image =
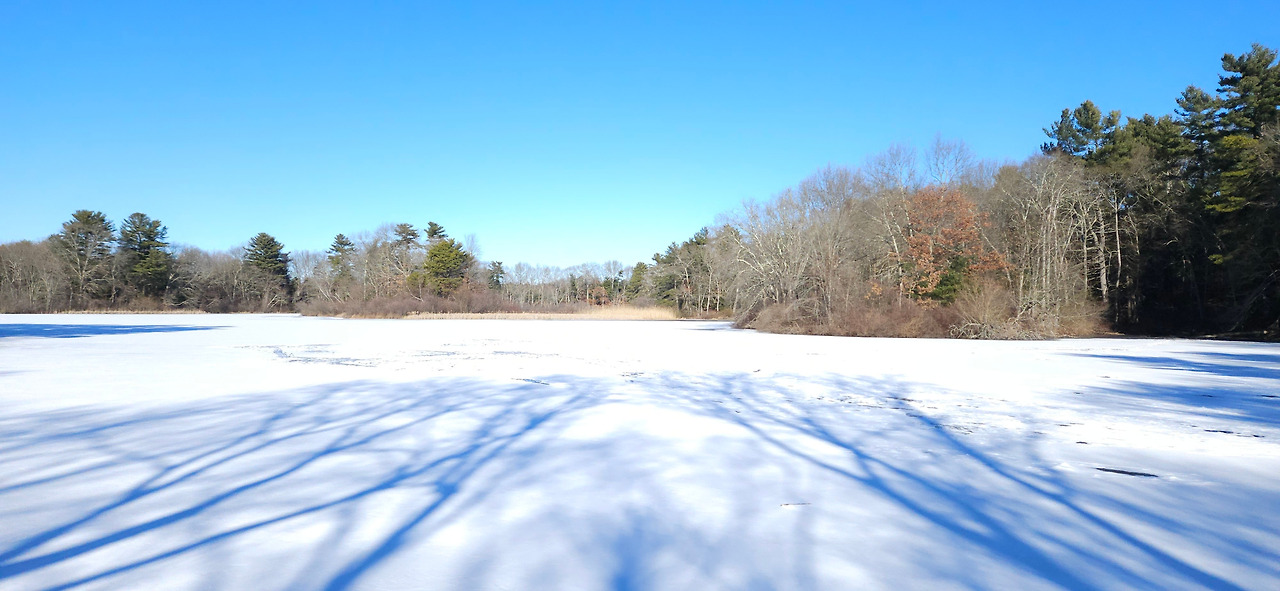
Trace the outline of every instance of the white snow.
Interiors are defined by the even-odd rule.
[[[1142,339],[989,342],[808,337],[739,332],[722,323],[474,320],[337,320],[278,315],[0,316],[0,589],[895,589],[1280,589],[1280,346],[1264,344]]]

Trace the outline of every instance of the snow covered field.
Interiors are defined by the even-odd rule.
[[[341,320],[285,316],[0,316],[0,589],[891,589],[1280,588],[1280,346],[1174,340],[1072,340],[1049,342],[986,342],[805,337],[738,332],[721,323],[467,320]]]

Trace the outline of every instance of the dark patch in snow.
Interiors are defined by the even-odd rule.
[[[547,382],[534,379],[526,378],[522,378],[518,381],[522,381],[542,385],[551,385]]]
[[[1077,441],[1076,444],[1079,444],[1088,445],[1088,442],[1082,441]]]
[[[1234,434],[1234,431],[1215,429],[1205,429],[1204,431],[1206,432],[1215,433],[1230,434]]]
[[[1097,467],[1096,470],[1111,473],[1148,478],[1158,478],[1158,476],[1154,474],[1111,468]]]

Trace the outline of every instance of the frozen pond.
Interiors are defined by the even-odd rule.
[[[723,323],[496,320],[349,320],[253,315],[0,316],[0,589],[893,589],[1280,588],[1280,346],[1179,340],[1071,340],[1042,342],[864,339],[772,335],[733,330]]]

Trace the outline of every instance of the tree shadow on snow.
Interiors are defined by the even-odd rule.
[[[1092,389],[1089,395],[1108,394],[1118,403],[1140,409],[1149,408],[1152,403],[1172,405],[1189,417],[1200,417],[1210,422],[1216,418],[1241,419],[1264,425],[1280,425],[1280,354],[1265,354],[1197,351],[1180,353],[1175,356],[1148,356],[1073,354],[1078,356],[1115,361],[1144,368],[1169,372],[1173,379],[1163,383],[1120,381],[1111,386]],[[1178,376],[1186,373],[1221,378],[1218,385],[1210,381],[1208,385],[1177,383]],[[1259,383],[1240,382],[1240,378],[1252,379]]]
[[[928,523],[931,530],[952,538],[958,548],[974,548],[1022,571],[1025,575],[1067,589],[1093,589],[1101,587],[1162,588],[1190,583],[1216,589],[1242,589],[1219,573],[1211,573],[1155,545],[1154,540],[1206,546],[1273,579],[1280,576],[1280,551],[1234,537],[1242,533],[1212,516],[1211,506],[1224,506],[1229,517],[1240,505],[1262,501],[1243,492],[1230,500],[1218,494],[1205,494],[1206,505],[1170,497],[1168,506],[1195,509],[1196,514],[1155,513],[1123,497],[1075,487],[1068,475],[1040,457],[1034,432],[1015,446],[1021,458],[1010,459],[1005,448],[997,455],[965,442],[965,430],[937,419],[908,396],[920,386],[892,380],[860,380],[835,377],[836,389],[881,402],[870,412],[897,412],[900,418],[878,429],[853,428],[819,407],[848,401],[827,398],[817,404],[801,403],[799,393],[740,378],[723,378],[709,389],[728,393],[728,401],[676,396],[701,412],[742,426],[775,449],[849,481],[855,488],[874,491],[877,497]],[[948,581],[979,590],[999,586],[964,564],[947,571],[943,556],[925,555],[917,558],[922,569],[935,568]],[[940,459],[900,457],[883,450],[893,448],[941,450]],[[1107,512],[1123,514],[1143,524],[1143,536],[1107,518]],[[820,441],[844,453],[832,455],[812,453],[811,442]],[[691,380],[683,378],[666,383],[671,393],[689,389]],[[1149,490],[1134,489],[1134,499],[1154,494]],[[1264,515],[1280,507],[1262,508]]]
[[[588,390],[554,390],[543,384],[521,384],[503,388],[471,381],[389,386],[365,383],[340,384],[311,390],[151,411],[84,409],[0,419],[0,505],[9,507],[0,518],[13,524],[21,514],[57,513],[51,525],[10,533],[0,550],[0,582],[30,574],[42,582],[40,571],[71,564],[109,546],[137,548],[136,555],[83,577],[84,567],[56,571],[46,589],[74,588],[200,551],[219,543],[319,515],[356,515],[350,510],[393,490],[426,500],[372,544],[343,549],[341,535],[315,550],[319,553],[344,552],[316,564],[342,566],[322,581],[303,571],[298,587],[343,589],[398,550],[444,508],[456,514],[521,469],[511,456],[533,456],[554,432],[549,423],[597,398]],[[86,486],[118,489],[69,510],[58,498],[60,489],[84,490]],[[497,461],[502,469],[485,475],[486,485],[466,486],[477,473]],[[151,544],[162,531],[163,539],[180,538],[177,544]],[[335,533],[357,526],[349,523],[336,526]],[[210,531],[207,535],[189,536],[192,529]],[[211,577],[227,569],[210,568]]]
[[[1073,356],[1121,362],[1151,369],[1191,372],[1229,378],[1260,378],[1280,381],[1280,354],[1261,354],[1193,351],[1169,356],[1149,356],[1116,354],[1111,355],[1084,353],[1072,353]]]
[[[15,337],[70,338],[147,333],[162,333],[210,330],[225,327],[209,326],[167,325],[132,325],[110,324],[24,324],[0,324],[0,339]]]
[[[631,381],[554,376],[504,384],[481,380],[443,379],[404,384],[360,382],[154,409],[76,409],[0,418],[0,522],[11,524],[0,535],[0,583],[63,590],[89,585],[162,586],[164,569],[179,569],[203,588],[344,589],[361,586],[413,548],[456,527],[472,536],[457,538],[451,562],[430,553],[417,559],[423,572],[452,577],[449,585],[399,580],[411,586],[649,589],[674,585],[756,589],[822,587],[819,560],[867,560],[820,545],[813,511],[782,513],[779,481],[803,496],[806,473],[831,484],[849,499],[868,499],[911,520],[920,542],[893,549],[906,565],[974,590],[1000,585],[962,559],[977,556],[1007,565],[1027,580],[1074,590],[1110,586],[1153,588],[1193,584],[1228,590],[1240,586],[1163,550],[1150,540],[1166,537],[1211,548],[1276,578],[1280,551],[1250,545],[1212,518],[1150,513],[1121,495],[1086,489],[1039,457],[1035,437],[1018,439],[1015,458],[968,443],[938,409],[922,408],[909,397],[919,386],[898,380],[812,379],[867,404],[803,398],[779,381],[756,375],[666,375],[638,377],[645,406],[699,419],[701,427],[726,430],[708,449],[671,445],[642,417],[583,434]],[[856,527],[851,507],[829,498],[825,519]],[[692,506],[685,486],[713,486],[711,507]],[[1141,536],[1107,516],[1114,512],[1143,523]],[[942,538],[956,556],[929,555]],[[258,553],[248,567],[235,551]],[[1188,499],[1169,498],[1170,506],[1188,507]],[[247,540],[275,542],[241,548]]]

